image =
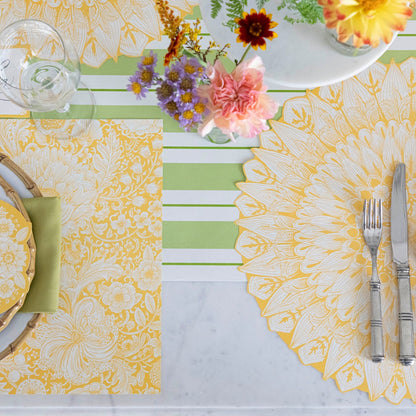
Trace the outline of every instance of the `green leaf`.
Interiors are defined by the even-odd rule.
[[[322,6],[318,4],[317,0],[282,0],[281,4],[276,8],[279,10],[285,8],[290,11],[294,12],[290,16],[286,15],[284,19],[291,23],[298,23],[315,24],[319,22],[324,23],[323,10]]]
[[[224,23],[225,26],[230,28],[231,31],[235,31],[234,30],[237,26],[235,19],[241,17],[243,13],[244,9],[247,5],[247,0],[227,0],[225,4],[226,11],[226,15],[230,19]]]
[[[256,3],[258,10],[262,9],[264,7],[265,3],[266,3],[270,0],[256,0]]]
[[[222,3],[221,0],[211,0],[211,18],[216,18],[218,15],[222,7]]]

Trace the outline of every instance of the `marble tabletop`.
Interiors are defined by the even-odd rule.
[[[264,319],[260,319],[256,302],[246,291],[245,282],[218,282],[164,282],[163,290],[162,394],[153,396],[131,395],[106,396],[82,395],[48,396],[2,396],[0,404],[0,415],[25,415],[30,413],[36,415],[102,415],[203,416],[208,415],[219,416],[320,415],[333,414],[335,410],[337,415],[409,415],[414,413],[414,406],[410,400],[405,400],[397,407],[382,399],[370,403],[366,393],[357,391],[342,393],[338,390],[333,380],[324,381],[318,371],[300,364],[297,357],[276,335],[268,330]]]

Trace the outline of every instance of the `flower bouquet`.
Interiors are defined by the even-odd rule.
[[[412,16],[412,10],[415,6],[414,1],[402,0],[280,0],[277,10],[284,9],[289,13],[283,18],[291,23],[305,23],[309,24],[324,23],[328,29],[332,30],[337,42],[344,44],[351,44],[353,50],[368,45],[367,50],[378,47],[381,39],[387,44],[391,42],[394,32],[404,30],[408,19]],[[234,30],[235,26],[235,17],[239,15],[242,8],[247,6],[248,0],[211,0],[211,17],[215,18],[221,9],[225,7],[227,20],[224,25]],[[272,0],[255,0],[261,7]],[[346,49],[338,48],[342,51]]]
[[[236,21],[237,41],[243,42],[246,49],[241,59],[234,62],[232,71],[228,71],[223,64],[229,45],[221,47],[211,40],[206,48],[202,47],[201,25],[199,19],[192,25],[185,22],[174,14],[166,0],[156,0],[158,10],[165,32],[171,41],[164,59],[164,74],[156,73],[157,55],[152,51],[138,61],[138,70],[129,79],[128,90],[133,92],[138,99],[145,97],[151,87],[155,87],[159,107],[168,115],[179,122],[179,125],[187,131],[197,131],[200,135],[218,143],[221,135],[233,141],[239,136],[251,139],[261,132],[268,129],[267,120],[273,117],[278,109],[278,104],[267,95],[267,87],[263,85],[264,66],[260,57],[244,60],[249,49],[266,48],[266,39],[273,40],[277,35],[272,29],[277,25],[263,8],[258,12],[253,9],[248,13],[244,12]]]

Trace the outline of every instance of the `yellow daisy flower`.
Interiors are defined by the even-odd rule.
[[[317,0],[322,7],[327,28],[337,29],[338,34],[338,40],[345,43],[352,35],[354,46],[359,47],[365,44],[377,47],[381,39],[387,44],[392,40],[394,31],[404,31],[407,21],[412,14],[412,10],[408,5],[408,0]]]

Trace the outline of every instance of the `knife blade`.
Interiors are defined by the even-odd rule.
[[[414,364],[415,360],[414,334],[413,321],[413,313],[410,280],[410,271],[408,257],[408,233],[407,210],[406,176],[406,169],[405,164],[399,163],[396,168],[394,173],[391,200],[391,240],[393,256],[393,260],[396,265],[398,281],[399,305],[399,338],[400,344],[399,359],[402,364],[408,366]]]

